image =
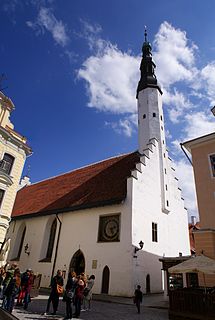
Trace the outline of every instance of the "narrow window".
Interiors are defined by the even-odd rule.
[[[19,247],[18,249],[18,253],[16,259],[17,260],[19,260],[21,255],[22,250],[25,236],[26,231],[26,227],[25,227],[22,233],[22,234]]]
[[[143,119],[147,118],[146,117],[146,114],[143,114]]]
[[[164,154],[164,159],[166,156],[164,152]]]
[[[169,207],[169,201],[168,200],[166,201],[167,207]]]
[[[157,223],[152,222],[152,241],[154,242],[158,242],[158,236],[157,227]]]
[[[163,139],[163,144],[165,144],[165,141]]]
[[[153,113],[153,117],[156,117],[156,113]]]
[[[163,120],[162,115],[160,116],[161,122]]]
[[[0,162],[0,170],[4,171],[6,174],[10,175],[11,171],[14,161],[14,157],[9,154],[5,153],[3,158]]]
[[[54,242],[56,233],[57,224],[57,220],[55,219],[52,224],[50,232],[48,246],[47,248],[46,259],[50,259],[51,260],[53,250],[54,246]]]
[[[161,126],[161,130],[163,130],[163,126]]]
[[[168,189],[167,184],[166,186],[165,184],[166,190],[167,192]]]
[[[212,176],[215,177],[215,153],[214,155],[210,155],[210,159],[212,174]]]
[[[4,196],[5,192],[5,190],[0,189],[0,207],[1,207]]]
[[[166,175],[167,173],[167,171],[165,167],[164,171]]]

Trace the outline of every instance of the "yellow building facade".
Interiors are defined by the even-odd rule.
[[[16,195],[19,185],[20,179],[25,162],[27,156],[31,155],[31,148],[27,145],[26,138],[21,135],[14,130],[14,127],[10,120],[10,116],[11,112],[15,109],[13,102],[0,91],[0,246],[4,242],[6,233],[9,226],[10,218]]]
[[[183,145],[189,152],[192,156],[192,160],[195,180],[196,192],[199,212],[200,224],[200,229],[194,232],[196,254],[203,254],[211,258],[215,259],[215,133],[213,133],[185,142]],[[215,277],[213,276],[206,275],[206,286],[215,286]],[[204,285],[202,277],[200,277],[200,284],[202,283]]]

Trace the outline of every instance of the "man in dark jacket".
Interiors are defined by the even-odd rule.
[[[134,302],[136,305],[138,313],[140,313],[140,303],[142,303],[142,298],[143,294],[141,290],[140,291],[141,287],[142,286],[138,285],[137,288],[134,293]]]

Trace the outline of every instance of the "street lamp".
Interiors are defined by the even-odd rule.
[[[24,248],[24,252],[28,255],[30,255],[29,247],[28,243],[27,243]]]
[[[134,250],[134,254],[136,254],[136,252],[143,249],[144,243],[142,240],[139,242],[139,248],[135,246]]]

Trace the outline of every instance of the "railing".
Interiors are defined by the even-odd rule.
[[[184,288],[182,289],[170,290],[169,295],[169,309],[170,319],[174,319],[173,315],[183,316],[187,316],[188,318],[197,319],[215,319],[215,294],[212,290],[202,289],[198,289]]]

